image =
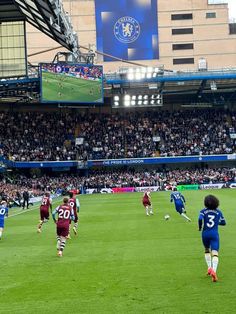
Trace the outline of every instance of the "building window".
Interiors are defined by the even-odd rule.
[[[230,23],[229,26],[229,30],[230,34],[236,34],[236,23]]]
[[[191,19],[193,18],[192,13],[189,13],[185,14],[172,14],[171,16],[171,20],[186,20]]]
[[[172,46],[172,50],[182,50],[193,49],[194,46],[193,43],[189,43],[185,44],[173,44]]]
[[[25,76],[27,71],[26,60],[25,34],[25,21],[17,21],[15,22],[4,22],[0,23],[0,78],[9,77]]]
[[[177,59],[173,59],[173,65],[186,64],[194,64],[194,58],[175,58]]]
[[[216,12],[207,12],[206,14],[206,18],[216,18]]]
[[[180,28],[178,29],[172,29],[172,35],[176,35],[189,34],[193,34],[193,28]]]

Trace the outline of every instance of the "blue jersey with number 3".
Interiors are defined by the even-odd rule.
[[[209,231],[213,232],[218,233],[218,225],[225,225],[225,220],[222,213],[219,209],[214,210],[208,209],[203,209],[202,211],[201,209],[199,216],[199,220],[203,220],[204,224],[203,227],[203,231]]]
[[[204,209],[200,211],[198,222],[199,226],[199,230],[201,230],[202,226],[202,222],[203,222],[202,241],[205,248],[218,251],[219,249],[220,244],[218,230],[218,225],[225,225],[226,223],[222,213],[219,209],[214,210],[210,209]]]

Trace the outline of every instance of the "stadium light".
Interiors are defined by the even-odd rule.
[[[133,73],[129,73],[127,77],[129,81],[130,80],[134,80],[135,77]]]
[[[135,79],[138,80],[142,79],[142,74],[139,72],[137,72],[135,76]]]
[[[217,90],[217,86],[215,81],[211,81],[210,83],[210,87],[212,91],[216,91]]]
[[[115,108],[130,107],[132,106],[133,108],[138,107],[155,107],[153,106],[159,107],[163,105],[163,98],[161,93],[157,94],[146,94],[130,95],[132,94],[117,95],[113,96],[114,101],[113,102],[113,107]]]

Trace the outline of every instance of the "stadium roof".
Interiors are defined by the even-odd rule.
[[[118,95],[122,96],[127,94],[134,95],[154,95],[161,94],[163,97],[163,104],[179,104],[188,106],[205,105],[222,105],[230,103],[236,104],[236,68],[235,70],[214,72],[216,71],[179,73],[163,74],[155,78],[138,81],[129,81],[127,78],[116,75],[115,77],[110,74],[105,75],[104,95],[106,104],[112,104],[113,100],[113,96]],[[39,102],[40,85],[40,81],[34,69],[32,78],[17,80],[0,80],[0,102],[10,102],[12,98],[20,102]]]
[[[0,22],[13,21],[20,20],[24,20],[25,18],[25,17],[20,11],[14,2],[14,0],[1,0],[0,3]]]
[[[61,3],[61,1],[53,0],[0,0],[0,22],[7,21],[25,20],[69,50],[75,53],[78,49],[78,41],[77,34],[73,30],[73,28],[69,18],[65,12]]]
[[[163,96],[163,104],[194,104],[198,103],[205,104],[224,104],[229,102],[234,103],[236,102],[236,69],[226,69],[224,70],[196,72],[180,72],[164,73],[148,79],[149,78],[135,80],[135,79],[130,80],[128,75],[118,73],[108,74],[106,77],[106,87],[112,87],[107,89],[107,96],[110,95],[128,94],[132,95],[147,94],[147,95],[161,93]]]

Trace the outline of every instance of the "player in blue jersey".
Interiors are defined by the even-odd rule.
[[[7,203],[6,201],[2,201],[0,207],[0,240],[2,237],[2,235],[4,227],[4,223],[5,217],[8,217],[8,210]]]
[[[170,201],[175,203],[175,208],[178,213],[188,221],[191,222],[191,220],[186,214],[185,205],[184,205],[186,202],[184,196],[178,191],[177,190],[176,186],[173,190],[172,194],[171,192],[171,197]]]
[[[201,209],[198,220],[199,230],[200,231],[202,230],[202,241],[205,248],[205,258],[208,268],[207,274],[211,276],[214,283],[218,280],[216,274],[218,263],[219,240],[218,225],[226,225],[226,222],[221,211],[218,209],[219,201],[216,197],[212,195],[205,196],[204,203],[205,207],[202,211]],[[202,228],[203,226],[203,231]]]

